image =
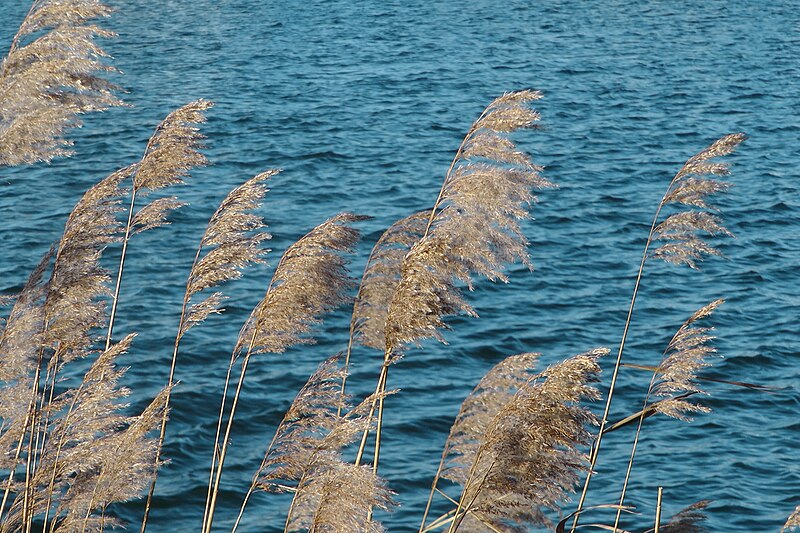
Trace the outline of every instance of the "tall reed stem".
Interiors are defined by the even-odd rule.
[[[613,370],[603,414],[598,431],[597,437],[592,448],[590,456],[590,463],[582,492],[577,505],[576,513],[570,532],[574,533],[579,521],[580,512],[583,508],[594,469],[596,464],[604,430],[608,422],[608,417],[619,371],[622,361],[622,357],[630,326],[633,313],[642,278],[643,271],[648,255],[649,248],[652,243],[653,237],[658,220],[668,194],[676,180],[677,175],[670,183],[659,204],[653,219],[645,245],[634,286],[633,292],[624,327],[623,332]]]

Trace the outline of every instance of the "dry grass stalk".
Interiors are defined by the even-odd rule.
[[[43,514],[46,530],[50,510],[54,512],[49,531],[85,531],[92,523],[112,525],[112,521],[92,513],[104,511],[108,503],[136,498],[154,474],[152,457],[149,466],[143,460],[155,451],[155,440],[147,436],[163,409],[163,393],[138,417],[124,417],[119,411],[127,406],[122,401],[129,392],[117,384],[124,371],[115,368],[114,361],[128,349],[132,335],[97,357],[77,389],[70,389],[50,400],[46,407],[51,417],[47,445],[43,447],[35,469],[31,471],[24,490],[19,493],[8,510],[0,527],[0,531],[30,531],[32,517]]]
[[[202,322],[211,314],[220,312],[224,296],[222,292],[216,291],[197,302],[191,300],[200,293],[216,287],[224,282],[240,278],[243,269],[252,264],[265,262],[262,257],[268,251],[261,249],[261,243],[272,236],[261,230],[267,226],[261,217],[251,212],[259,207],[267,190],[265,182],[279,171],[271,170],[259,174],[232,190],[226,197],[212,216],[202,237],[188,278],[168,376],[168,391],[174,384],[174,375],[181,338],[194,326]],[[166,408],[162,420],[155,460],[156,465],[160,460],[160,455],[166,432],[167,412],[170,402],[169,391],[166,397]],[[145,532],[156,483],[154,478],[147,496],[141,530]]]
[[[356,340],[365,346],[378,350],[384,350],[386,345],[385,330],[386,320],[393,295],[400,280],[402,262],[412,245],[419,241],[424,234],[430,211],[424,210],[399,220],[390,226],[381,236],[372,249],[366,265],[355,301],[351,324]]]
[[[490,374],[482,387],[491,388],[493,379],[498,378],[498,394],[488,391],[470,399],[468,407],[459,414],[450,453],[457,455],[442,475],[462,485],[462,490],[454,512],[448,513],[449,518],[434,522],[449,526],[448,533],[479,531],[524,532],[530,524],[551,525],[544,512],[565,499],[578,481],[578,471],[585,468],[588,458],[578,449],[589,442],[591,435],[584,426],[597,422],[588,410],[580,406],[580,401],[599,399],[599,392],[590,384],[597,381],[599,370],[597,359],[609,350],[597,349],[568,359],[532,376],[528,374],[532,355],[526,354],[510,362],[509,367]],[[480,396],[488,395],[490,407],[481,405]],[[520,370],[522,374],[516,377],[508,374],[506,370]],[[528,377],[526,382],[519,384],[518,377]],[[519,387],[510,397],[508,392]],[[478,422],[472,427],[471,418]]]
[[[320,322],[319,316],[348,301],[346,294],[354,284],[347,271],[345,259],[342,254],[352,251],[360,236],[349,224],[364,220],[368,217],[344,213],[336,216],[317,226],[287,249],[279,261],[264,297],[256,306],[241,331],[233,351],[224,388],[214,452],[212,462],[203,528],[204,532],[211,529],[218,490],[234,416],[251,356],[260,353],[281,353],[294,344],[314,342],[308,335],[313,326]],[[242,362],[237,384],[227,416],[227,421],[224,436],[220,439],[225,402],[231,382],[231,373],[236,361],[241,358]]]
[[[696,378],[697,372],[710,365],[705,359],[717,351],[710,343],[714,338],[711,334],[714,328],[697,326],[696,322],[710,316],[725,301],[720,299],[712,302],[696,311],[683,323],[667,345],[661,362],[653,373],[640,413],[625,477],[619,503],[620,510],[623,506],[644,419],[651,413],[659,413],[685,421],[691,420],[687,414],[693,412],[710,412],[709,408],[686,400],[692,395],[705,392],[697,385]],[[621,514],[618,508],[614,528],[618,526]],[[661,400],[650,402],[653,396],[661,397]]]
[[[405,345],[432,337],[441,339],[439,330],[444,327],[443,317],[460,312],[474,313],[460,294],[455,284],[460,281],[471,287],[471,277],[475,274],[506,281],[503,265],[517,260],[530,265],[526,249],[527,244],[517,221],[528,216],[526,206],[536,200],[531,191],[553,186],[539,175],[540,168],[532,164],[525,155],[518,151],[506,135],[520,128],[532,126],[540,117],[526,105],[542,96],[533,90],[504,94],[490,104],[470,129],[455,157],[430,216],[424,238],[414,245],[403,262],[401,280],[394,294],[387,318],[385,351],[395,353]]]
[[[58,374],[63,366],[73,360],[88,355],[92,343],[91,330],[103,326],[105,306],[102,297],[108,294],[108,274],[100,265],[99,260],[106,246],[118,239],[119,225],[116,218],[122,181],[130,175],[131,167],[117,171],[89,189],[75,206],[68,219],[56,253],[43,306],[43,324],[42,343],[39,347],[32,383],[28,422],[28,451],[25,459],[26,483],[36,470],[36,464],[47,442],[49,414],[45,408],[52,402]],[[26,502],[23,513],[26,521],[33,519]],[[27,486],[26,497],[32,497],[31,487]],[[43,384],[40,378],[45,371]]]
[[[69,155],[72,143],[63,137],[66,130],[82,125],[78,115],[122,104],[113,94],[117,87],[99,75],[116,70],[106,64],[107,55],[97,44],[96,39],[112,37],[113,33],[102,29],[90,22],[94,19],[110,16],[110,8],[96,0],[36,0],[12,40],[8,55],[0,62],[0,165],[14,165],[50,160],[55,157]]]
[[[200,151],[204,137],[196,126],[206,121],[204,112],[213,106],[212,102],[200,99],[185,105],[170,113],[158,126],[148,142],[141,160],[135,167],[127,222],[122,243],[122,247],[106,337],[106,350],[110,346],[117,309],[121,284],[129,239],[134,234],[167,224],[167,217],[171,211],[185,205],[174,197],[155,199],[135,213],[137,197],[177,184],[181,184],[192,168],[207,164],[207,159]]]
[[[603,414],[591,454],[591,460],[570,533],[574,533],[586,498],[606,427],[618,375],[645,264],[651,255],[676,264],[684,264],[697,269],[697,262],[705,255],[720,255],[716,249],[697,235],[701,232],[711,234],[729,234],[722,225],[719,219],[707,213],[698,214],[693,211],[674,214],[659,224],[662,209],[669,204],[681,204],[703,208],[710,208],[706,200],[709,195],[727,189],[729,185],[704,176],[725,174],[729,171],[726,165],[709,161],[715,158],[731,154],[746,137],[742,132],[724,136],[690,158],[672,179],[657,207],[643,251],[610,383]],[[650,248],[657,239],[667,240],[665,244],[650,255]]]

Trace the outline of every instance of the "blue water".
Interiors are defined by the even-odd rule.
[[[532,221],[524,225],[536,271],[512,267],[509,285],[480,282],[469,297],[481,319],[454,318],[447,346],[427,342],[391,370],[390,385],[402,391],[388,400],[381,468],[400,505],[391,515],[379,515],[391,532],[415,531],[447,431],[463,397],[497,360],[520,351],[543,352],[542,366],[598,345],[614,348],[619,340],[648,223],[668,181],[684,160],[726,132],[744,131],[751,137],[732,158],[734,189],[717,203],[735,238],[719,242],[726,259],[708,260],[699,273],[651,261],[647,268],[626,354],[629,361],[654,364],[675,328],[698,307],[722,296],[728,300],[715,317],[720,355],[707,375],[788,388],[769,394],[710,384],[704,403],[714,410],[689,424],[655,417],[647,421],[628,499],[644,514],[630,528],[645,529],[651,521],[658,486],[664,486],[666,517],[698,499],[711,499],[708,524],[713,532],[777,531],[800,500],[800,395],[800,335],[800,13],[795,2],[597,2],[575,5],[549,1],[460,2],[422,1],[321,2],[173,0],[145,2],[114,1],[117,12],[105,25],[120,35],[107,43],[131,106],[85,117],[85,127],[74,133],[77,155],[45,165],[0,169],[0,293],[13,293],[60,232],[69,210],[91,183],[139,157],[154,125],[173,108],[200,97],[215,101],[207,126],[209,167],[193,172],[188,185],[174,192],[191,204],[173,216],[173,225],[137,236],[131,245],[116,331],[140,333],[126,361],[133,407],[140,407],[164,384],[185,278],[205,222],[228,190],[259,171],[280,166],[262,211],[274,236],[269,261],[226,289],[231,297],[225,315],[194,329],[184,340],[165,454],[171,461],[161,474],[151,525],[152,531],[198,531],[219,392],[236,333],[263,291],[282,250],[311,227],[343,209],[373,216],[351,267],[358,273],[381,230],[397,219],[432,203],[460,139],[485,105],[504,91],[532,87],[546,93],[538,105],[545,128],[514,137],[561,189],[542,193]],[[225,475],[217,525],[228,526],[278,420],[317,363],[346,345],[347,310],[332,314],[318,332],[318,343],[256,360],[249,375]],[[614,502],[625,466],[631,434],[622,431],[605,438],[590,503]],[[281,531],[287,498],[257,495],[245,516],[244,531]],[[648,377],[624,371],[612,418],[638,409]],[[357,350],[351,392],[361,396],[373,388],[381,354]],[[27,2],[0,0],[0,43],[8,43],[28,8]],[[140,502],[116,509],[123,520],[138,521]],[[106,253],[111,267],[119,250]]]

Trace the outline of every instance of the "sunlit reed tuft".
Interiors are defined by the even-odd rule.
[[[90,23],[95,19],[109,16],[112,9],[96,0],[37,0],[32,6],[12,40],[9,52],[0,65],[0,166],[47,161],[60,156],[70,155],[72,142],[63,137],[67,130],[81,125],[80,115],[122,104],[113,93],[119,88],[100,75],[116,70],[107,64],[107,55],[96,42],[96,38],[112,38],[115,34]]]

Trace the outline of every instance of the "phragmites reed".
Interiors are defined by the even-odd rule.
[[[125,228],[122,247],[106,337],[106,348],[110,347],[113,331],[129,239],[134,234],[167,224],[167,215],[184,204],[175,197],[157,198],[135,212],[137,195],[142,195],[174,185],[184,183],[184,179],[192,168],[207,164],[207,159],[200,151],[204,137],[199,131],[197,125],[206,121],[204,112],[213,106],[212,102],[200,99],[185,105],[170,113],[158,126],[148,142],[141,160],[134,168],[133,179],[127,223]]]
[[[256,175],[231,191],[222,202],[210,219],[199,245],[186,285],[177,334],[175,340],[168,379],[168,392],[174,383],[174,375],[180,343],[184,335],[193,327],[202,322],[211,314],[220,312],[224,296],[222,292],[216,290],[198,301],[192,299],[200,293],[216,287],[224,282],[240,278],[244,268],[252,264],[265,262],[261,257],[268,251],[261,248],[261,243],[272,236],[268,233],[261,231],[266,225],[261,217],[251,212],[259,207],[267,190],[265,182],[279,171],[271,170]],[[141,530],[145,532],[156,483],[154,478],[147,497]],[[162,420],[155,461],[158,463],[166,432],[167,414],[166,408]],[[168,410],[171,395],[167,392],[166,405]]]
[[[429,212],[424,210],[398,220],[385,230],[372,249],[368,258],[354,303],[345,358],[345,372],[342,378],[342,393],[345,392],[347,376],[354,340],[370,348],[383,351],[386,344],[385,331],[386,319],[391,301],[400,279],[402,262],[412,245],[420,240],[424,234],[429,216]],[[369,425],[363,435],[356,463],[360,464],[369,433]],[[369,416],[373,417],[375,406],[373,405]]]
[[[433,499],[437,491],[440,477],[461,484],[465,483],[470,466],[478,452],[483,438],[493,418],[533,376],[533,369],[540,354],[525,353],[510,356],[493,367],[480,381],[470,394],[462,403],[444,446],[442,456],[432,486],[420,527],[420,533],[424,530]]]
[[[792,513],[788,518],[781,530],[781,533],[787,531],[791,531],[797,528],[800,528],[800,507],[798,505]]]
[[[374,506],[387,509],[392,500],[382,481],[367,467],[360,467],[345,463],[341,456],[342,449],[352,442],[371,421],[365,413],[372,401],[370,397],[344,415],[339,414],[350,405],[339,387],[345,370],[339,367],[339,356],[334,356],[322,363],[300,391],[279,425],[243,503],[234,530],[238,524],[250,496],[256,488],[276,492],[291,491],[295,494],[287,516],[284,531],[302,530],[326,532],[382,531],[381,525],[368,517],[368,511]]]
[[[708,533],[709,530],[704,523],[707,518],[705,510],[711,502],[710,500],[701,500],[688,506],[671,517],[667,524],[660,526],[659,533]]]
[[[535,200],[532,190],[553,186],[539,175],[539,168],[509,140],[507,135],[522,128],[532,127],[539,119],[539,114],[528,107],[529,102],[542,98],[540,92],[526,90],[504,94],[492,102],[472,125],[462,142],[450,166],[436,202],[431,210],[423,237],[411,249],[401,263],[401,277],[392,296],[385,322],[384,362],[376,389],[379,404],[373,467],[377,471],[379,460],[383,407],[382,392],[386,390],[388,368],[407,344],[433,337],[443,341],[439,330],[445,326],[444,317],[462,312],[476,315],[460,293],[456,283],[463,282],[471,289],[473,274],[508,281],[503,269],[505,264],[518,260],[531,267],[526,250],[527,243],[520,229],[519,220],[528,216],[527,206]]]
[[[292,345],[314,342],[308,335],[313,326],[320,322],[319,316],[348,301],[346,294],[354,284],[347,271],[345,259],[342,254],[352,251],[360,236],[358,231],[350,227],[351,223],[366,220],[364,216],[342,213],[317,226],[287,249],[279,261],[264,297],[255,307],[240,333],[232,354],[223,394],[211,468],[208,493],[202,531],[210,531],[232,425],[250,359],[256,353],[281,353]],[[227,423],[221,439],[226,397],[231,383],[232,368],[241,358],[241,369],[232,402],[227,412]]]
[[[476,397],[471,397],[466,409],[460,413],[449,441],[450,451],[454,456],[442,475],[463,487],[454,509],[420,530],[425,531],[449,525],[448,533],[480,531],[525,532],[530,524],[551,525],[545,514],[546,509],[557,509],[557,504],[566,499],[578,481],[578,471],[586,468],[587,458],[579,448],[589,443],[591,435],[585,425],[596,423],[596,418],[579,402],[600,398],[599,392],[590,384],[596,382],[600,370],[596,360],[609,352],[604,349],[597,349],[570,358],[530,377],[522,384],[504,368],[487,376]],[[510,362],[510,366],[518,366],[525,378],[532,357],[528,354]],[[493,378],[498,378],[498,397],[492,392],[482,392],[484,388],[491,388]],[[487,394],[489,400],[485,406],[479,399]],[[508,391],[518,388],[508,399]]]
[[[0,165],[15,165],[50,160],[55,157],[69,155],[72,143],[63,137],[67,130],[81,125],[79,115],[93,111],[99,111],[122,103],[113,93],[118,88],[100,75],[115,70],[103,60],[108,56],[95,41],[98,37],[107,38],[115,35],[91,23],[95,19],[109,16],[111,11],[109,7],[96,0],[36,0],[12,40],[9,52],[0,65]]]
[[[383,233],[374,246],[367,261],[354,305],[351,323],[354,334],[354,339],[365,346],[378,350],[384,350],[386,345],[385,330],[386,320],[393,295],[400,280],[402,261],[412,246],[421,239],[425,232],[430,212],[425,209],[395,222]]]
[[[730,184],[706,177],[728,174],[729,166],[710,160],[731,154],[746,137],[742,132],[723,136],[708,147],[689,158],[670,182],[657,207],[643,251],[609,386],[604,410],[597,435],[593,445],[590,464],[570,532],[574,533],[586,498],[606,427],[624,350],[646,262],[652,256],[676,264],[684,264],[697,269],[697,262],[707,255],[720,255],[719,251],[710,244],[702,235],[730,235],[718,217],[705,211],[690,209],[674,213],[661,222],[660,216],[665,207],[675,204],[704,209],[712,209],[707,200],[711,194],[726,191]],[[651,254],[650,247],[658,240],[667,241]]]
[[[711,334],[714,328],[697,326],[696,322],[710,316],[725,300],[718,299],[700,308],[681,325],[664,350],[663,359],[654,372],[640,412],[635,415],[638,421],[618,508],[614,528],[618,526],[644,419],[657,412],[686,422],[691,420],[687,414],[693,412],[709,412],[710,408],[688,401],[689,396],[705,393],[697,384],[696,376],[698,372],[710,364],[705,359],[717,351],[710,343],[714,338]],[[661,400],[651,402],[651,396],[661,397]]]
[[[439,330],[445,326],[443,317],[461,312],[475,314],[461,295],[455,284],[460,281],[471,287],[471,277],[476,274],[504,281],[508,280],[502,270],[505,264],[518,260],[530,266],[526,248],[527,244],[519,226],[519,220],[528,216],[527,206],[536,200],[531,191],[553,186],[538,174],[540,169],[507,138],[508,134],[521,128],[533,126],[539,119],[539,114],[528,108],[528,103],[541,97],[537,91],[520,91],[505,94],[491,103],[473,124],[463,141],[446,176],[437,201],[431,212],[424,237],[414,245],[403,261],[401,280],[394,293],[386,322],[386,353],[391,354],[401,350],[404,345],[432,337],[442,339]]]

